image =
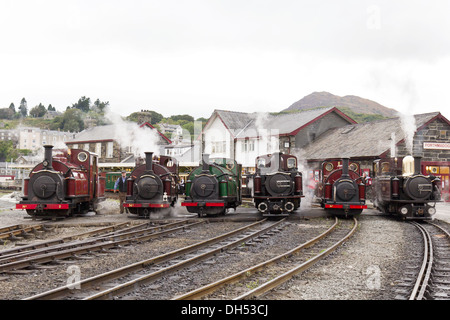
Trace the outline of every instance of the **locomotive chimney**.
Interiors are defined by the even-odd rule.
[[[45,151],[44,158],[44,165],[46,168],[53,169],[52,164],[52,152],[53,146],[51,145],[45,145],[44,147]]]
[[[149,171],[153,171],[153,152],[145,152],[146,160],[146,170]]]
[[[422,157],[420,156],[414,156],[414,175],[422,174],[421,169],[421,161]]]
[[[209,171],[209,154],[203,154],[202,159],[202,170],[205,171]]]
[[[342,176],[345,177],[349,177],[349,158],[342,158]]]

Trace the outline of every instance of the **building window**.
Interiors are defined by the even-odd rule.
[[[109,142],[107,143],[106,154],[106,158],[113,158],[113,142]]]
[[[84,146],[84,150],[87,151],[91,151],[89,149],[89,145],[87,142]]]
[[[96,143],[95,152],[100,158],[101,156],[101,143]]]
[[[244,152],[251,152],[255,150],[255,141],[253,140],[245,140],[242,142],[242,146],[241,151]]]
[[[213,142],[211,143],[212,147],[211,152],[214,153],[224,153],[226,149],[226,142],[224,141],[220,141],[222,142]]]

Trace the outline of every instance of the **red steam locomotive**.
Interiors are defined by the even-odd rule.
[[[58,150],[53,153],[53,145],[44,145],[45,153],[44,160],[33,168],[28,178],[24,180],[23,196],[21,201],[16,206],[17,209],[25,209],[29,215],[36,217],[66,217],[76,213],[85,213],[90,210],[96,211],[98,203],[104,199],[105,181],[105,177],[100,175],[98,168],[98,156],[85,150],[78,149]]]
[[[373,202],[376,208],[383,212],[392,214],[397,216],[404,220],[431,220],[436,212],[435,203],[441,201],[441,182],[439,178],[435,176],[422,174],[421,165],[421,157],[407,156],[403,158],[392,158],[382,159],[374,161],[374,171],[375,177],[372,185],[373,191]]]
[[[362,210],[367,208],[365,201],[366,197],[365,190],[365,183],[361,174],[359,163],[352,161],[350,162],[348,158],[344,158],[341,160],[331,160],[323,162],[322,167],[322,181],[317,191],[318,196],[321,200],[321,206],[331,214],[336,215],[354,216],[360,214]]]
[[[130,213],[145,217],[149,217],[151,212],[167,208],[172,207],[176,204],[178,197],[178,185],[179,181],[178,174],[178,165],[177,160],[171,157],[164,156],[160,156],[159,161],[153,162],[153,152],[145,152],[146,157],[145,164],[137,164],[127,181],[127,196],[123,206],[128,209]]]

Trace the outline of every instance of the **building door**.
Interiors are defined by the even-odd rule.
[[[445,202],[450,202],[450,162],[422,162],[422,170],[428,175],[434,175],[440,178],[441,180],[442,196],[442,200],[447,201]]]

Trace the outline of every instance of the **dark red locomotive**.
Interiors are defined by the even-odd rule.
[[[376,208],[383,212],[397,215],[403,219],[426,220],[432,219],[436,211],[435,207],[435,203],[441,200],[440,179],[432,175],[426,176],[422,174],[421,165],[421,157],[406,156],[402,159],[392,158],[382,159],[374,161],[374,172],[375,176],[372,183],[373,195],[373,202]]]
[[[29,215],[33,216],[54,217],[65,217],[77,213],[84,213],[90,210],[96,210],[97,204],[104,199],[105,181],[104,176],[100,176],[98,169],[97,156],[87,151],[78,149],[60,150],[53,152],[53,146],[45,145],[45,156],[42,162],[33,168],[28,178],[24,180],[23,198],[16,206],[17,209],[25,209]]]
[[[303,196],[302,173],[298,171],[297,159],[295,156],[276,152],[278,153],[263,155],[256,158],[256,172],[253,178],[253,183],[254,193],[253,197],[256,208],[265,216],[286,216],[290,214],[300,207],[301,199]]]
[[[365,193],[365,183],[361,174],[359,162],[349,161],[348,157],[341,160],[329,160],[322,163],[322,181],[317,190],[317,194],[321,201],[321,206],[331,214],[336,215],[354,216],[360,214],[362,210],[367,208]]]
[[[145,152],[146,157],[145,164],[137,164],[127,181],[127,195],[124,207],[128,208],[129,212],[144,217],[149,217],[151,212],[175,206],[178,198],[178,165],[177,160],[171,157],[164,156],[160,156],[159,161],[153,162],[153,152]]]

